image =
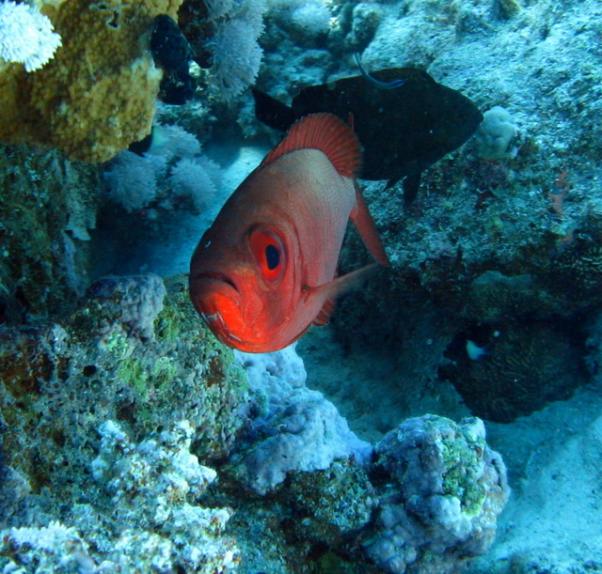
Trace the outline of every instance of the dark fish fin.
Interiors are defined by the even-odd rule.
[[[363,198],[357,182],[355,186],[356,192],[356,204],[350,214],[350,218],[357,229],[366,247],[376,261],[383,266],[388,266],[389,262],[378,232],[374,223],[373,219]]]
[[[272,128],[282,131],[287,131],[297,118],[292,108],[264,93],[252,87],[252,92],[255,103],[255,114],[258,120]]]
[[[355,51],[354,56],[357,65],[363,77],[380,89],[386,90],[397,89],[405,84],[405,80],[400,78],[389,81],[383,81],[376,78],[366,71],[363,66],[361,61],[361,57],[359,53]]]
[[[359,142],[350,127],[333,114],[325,113],[318,113],[305,116],[292,126],[285,137],[264,159],[261,165],[265,166],[282,156],[293,151],[303,149],[316,149],[322,151],[328,158],[340,175],[348,177],[354,177],[359,169],[361,160],[361,151]]]
[[[317,316],[314,320],[312,324],[316,326],[323,326],[329,323],[331,317],[334,311],[335,305],[335,299],[327,299],[324,304]]]
[[[414,201],[417,195],[419,187],[421,176],[421,170],[417,170],[413,171],[407,175],[403,182],[403,188],[404,194],[403,196],[405,205],[408,206]]]
[[[378,269],[378,264],[372,263],[361,268],[338,277],[327,283],[314,287],[306,287],[305,290],[308,297],[315,296],[322,297],[325,302],[330,299],[334,300],[339,295],[350,291],[357,288],[371,275]]]

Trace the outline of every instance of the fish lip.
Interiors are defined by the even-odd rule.
[[[224,283],[233,289],[236,293],[240,294],[240,290],[232,278],[223,273],[219,272],[200,272],[193,277],[193,281],[197,281],[207,279]]]

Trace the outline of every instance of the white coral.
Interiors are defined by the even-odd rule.
[[[110,169],[103,174],[108,184],[108,197],[114,202],[120,205],[128,212],[134,212],[145,208],[155,200],[159,191],[157,187],[157,178],[163,175],[167,162],[164,157],[150,154],[140,156],[128,150],[124,150],[112,161]]]
[[[258,33],[243,19],[234,19],[221,25],[218,29],[213,40],[214,52],[214,60],[212,70],[222,98],[226,100],[231,100],[255,81],[262,59],[263,52],[257,41]]]
[[[35,8],[24,4],[17,4],[9,0],[0,4],[0,59],[10,62],[23,64],[27,72],[31,72],[41,68],[53,57],[56,50],[61,44],[61,38],[59,34],[54,32],[51,21]]]
[[[207,210],[214,201],[217,190],[216,184],[214,180],[211,176],[211,171],[215,172],[219,168],[216,164],[207,158],[199,157],[194,159],[188,158],[182,158],[177,162],[172,169],[169,181],[175,196],[190,197],[195,210],[199,213]]]

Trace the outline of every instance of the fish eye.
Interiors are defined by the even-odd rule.
[[[280,253],[277,247],[272,244],[268,244],[265,249],[265,253],[266,261],[267,265],[270,270],[274,270],[278,266],[280,262]]]
[[[284,245],[279,235],[266,229],[257,228],[251,231],[249,238],[251,249],[259,266],[262,276],[268,281],[273,282],[281,278],[284,269],[285,255]]]

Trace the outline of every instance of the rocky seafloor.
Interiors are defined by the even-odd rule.
[[[32,1],[52,22],[64,46],[39,72],[0,62],[0,258],[0,573],[222,573],[575,574],[602,572],[602,295],[602,6],[598,1],[508,0],[412,0],[369,2],[272,0],[241,2],[162,1],[86,3]],[[367,70],[415,65],[470,98],[485,115],[472,139],[425,171],[415,201],[404,202],[402,183],[361,182],[391,263],[357,291],[340,299],[330,326],[310,331],[297,345],[269,355],[249,355],[228,350],[204,327],[188,300],[186,271],[191,251],[223,201],[280,136],[255,120],[249,84],[285,101],[304,88],[358,73],[353,53],[360,53]],[[181,106],[154,101],[166,88],[148,47],[153,16],[179,13],[179,23],[194,51],[194,99]],[[367,254],[353,230],[345,242],[340,265],[343,271],[367,262]],[[154,125],[153,145],[141,156],[123,148],[146,132]]]

